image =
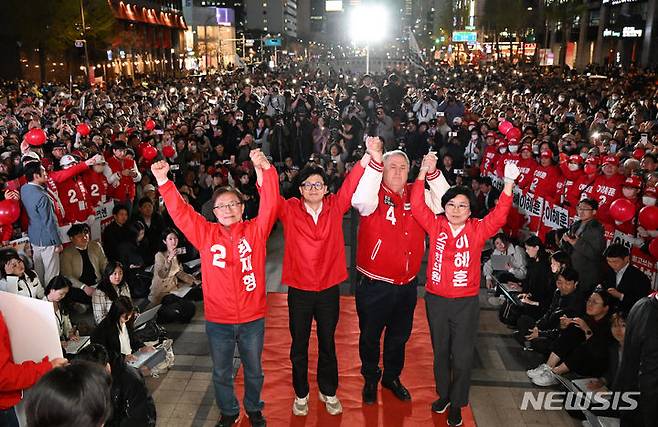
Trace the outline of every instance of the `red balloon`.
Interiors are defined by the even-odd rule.
[[[143,152],[145,148],[149,146],[149,143],[147,142],[141,142],[137,147],[137,152],[138,156],[143,156]]]
[[[522,132],[518,128],[512,127],[505,133],[507,141],[513,138],[518,139],[520,139],[522,136]]]
[[[85,136],[89,135],[90,131],[90,128],[88,124],[84,123],[81,123],[77,125],[76,129],[77,133],[81,135],[81,136]]]
[[[632,154],[633,158],[638,159],[636,160],[641,160],[645,154],[645,152],[643,149],[639,148],[637,149],[635,149]]]
[[[10,225],[17,221],[20,215],[20,205],[19,201],[11,199],[7,199],[0,202],[0,225]]]
[[[650,243],[648,248],[650,253],[654,258],[658,259],[658,238],[653,238]]]
[[[610,206],[609,212],[611,216],[615,221],[624,222],[630,221],[634,217],[636,209],[635,204],[631,201],[625,198],[621,198],[612,202]]]
[[[156,125],[155,121],[151,119],[147,119],[145,123],[145,129],[149,131],[155,129]]]
[[[167,158],[169,158],[173,157],[176,153],[175,149],[171,146],[167,145],[168,146],[164,146],[162,150],[163,155]]]
[[[501,134],[506,135],[509,130],[513,128],[513,124],[508,121],[504,120],[499,124],[498,129]]]
[[[150,145],[149,145],[143,149],[143,153],[142,154],[145,159],[150,161],[154,159],[158,154],[156,148]]]
[[[648,230],[654,230],[658,229],[658,206],[644,206],[640,211],[638,216],[639,224],[643,227]]]
[[[25,140],[29,145],[36,146],[41,146],[46,142],[47,138],[45,131],[39,128],[33,128],[27,132],[25,136]]]

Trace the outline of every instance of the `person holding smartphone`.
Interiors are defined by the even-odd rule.
[[[179,256],[185,253],[185,247],[178,247],[179,241],[178,233],[173,228],[167,228],[162,232],[161,249],[155,256],[154,272],[149,299],[152,305],[161,304],[163,297],[184,286],[190,286],[197,287],[201,282],[193,276],[183,271]]]

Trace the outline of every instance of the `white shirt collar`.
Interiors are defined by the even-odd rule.
[[[616,273],[616,285],[618,286],[620,282],[623,275],[627,269],[630,264],[630,262],[628,263]]]
[[[311,216],[313,219],[315,224],[317,224],[318,220],[323,208],[323,204],[321,200],[320,205],[317,211],[314,211],[304,200],[304,205],[306,210]]]

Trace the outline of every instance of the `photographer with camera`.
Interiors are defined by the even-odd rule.
[[[310,113],[313,109],[315,105],[315,100],[311,93],[308,85],[304,84],[301,87],[295,99],[291,104],[291,108],[296,117],[310,117]]]
[[[436,117],[436,113],[438,110],[438,103],[431,98],[430,90],[426,89],[422,91],[422,95],[416,102],[413,107],[413,112],[415,112],[419,123],[430,122],[428,121]]]
[[[280,92],[279,82],[274,82],[270,90],[263,100],[263,104],[265,108],[266,115],[273,117],[278,114],[283,113],[286,109],[286,100]]]

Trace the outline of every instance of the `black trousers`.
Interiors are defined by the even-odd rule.
[[[337,360],[334,336],[339,316],[339,286],[335,286],[319,292],[300,290],[289,286],[288,291],[289,327],[292,339],[290,358],[292,363],[293,385],[297,397],[303,398],[309,393],[308,372],[308,349],[312,323],[315,318],[318,343],[318,350],[317,379],[320,392],[328,396],[335,396],[338,385],[338,373]]]
[[[458,298],[446,298],[427,293],[425,297],[427,315],[434,355],[434,374],[436,385],[436,390],[440,398],[448,398],[453,407],[462,407],[467,405],[471,378],[471,372],[479,319],[479,303],[478,296]]]
[[[403,368],[405,359],[405,346],[410,336],[413,324],[413,317],[417,299],[417,288],[415,279],[405,285],[396,285],[362,276],[356,289],[355,296],[360,329],[359,346],[359,353],[362,364],[361,372],[367,383],[375,383],[379,381],[382,373],[379,367],[381,335],[384,331],[383,366],[384,370],[382,379],[384,383],[393,381],[399,377]]]

